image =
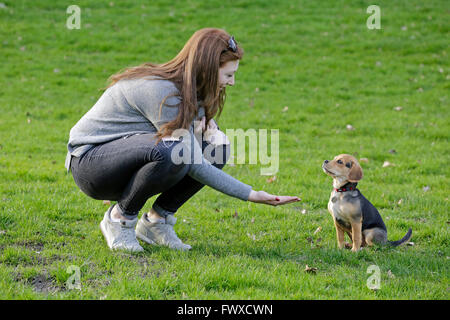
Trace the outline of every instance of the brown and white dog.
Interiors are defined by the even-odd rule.
[[[325,173],[333,178],[333,188],[328,205],[328,209],[333,218],[336,230],[338,246],[342,248],[347,245],[344,241],[345,232],[349,236],[352,241],[352,251],[358,251],[362,246],[375,244],[389,244],[393,246],[398,246],[410,240],[412,233],[411,227],[407,233],[401,240],[395,241],[387,241],[387,229],[378,211],[361,193],[356,187],[358,181],[362,179],[363,175],[362,169],[355,157],[347,154],[340,154],[330,161],[326,160],[323,163],[322,168]]]

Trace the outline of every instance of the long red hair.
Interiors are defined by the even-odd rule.
[[[195,32],[176,56],[171,60],[162,64],[145,63],[138,66],[128,68],[108,78],[111,82],[108,87],[123,79],[133,79],[151,76],[156,76],[173,82],[180,93],[181,101],[177,118],[161,127],[157,135],[159,141],[163,136],[170,136],[174,130],[183,128],[188,130],[197,113],[197,101],[203,101],[205,110],[206,122],[222,112],[226,96],[225,87],[221,91],[218,82],[219,68],[229,61],[242,59],[243,49],[238,45],[236,51],[231,50],[228,43],[231,37],[225,30],[213,28],[204,28]],[[164,104],[164,99],[160,107]]]

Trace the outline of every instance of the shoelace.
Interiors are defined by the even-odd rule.
[[[116,239],[115,240],[116,243],[118,243],[122,242],[127,244],[131,244],[135,247],[137,243],[138,244],[136,237],[136,235],[133,228],[125,227],[121,227],[120,232]]]

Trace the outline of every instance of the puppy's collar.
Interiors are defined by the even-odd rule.
[[[354,183],[350,182],[346,184],[338,189],[334,188],[335,191],[338,192],[344,192],[356,190],[357,183]]]

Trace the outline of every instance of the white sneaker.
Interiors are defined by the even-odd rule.
[[[190,250],[191,246],[183,243],[177,236],[173,228],[174,224],[175,224],[177,219],[172,216],[174,215],[168,215],[165,220],[161,220],[157,222],[150,222],[147,217],[147,213],[145,213],[137,223],[136,232],[136,237],[149,244],[156,245],[160,245],[167,246],[170,248],[180,250]]]
[[[137,217],[132,220],[121,220],[117,222],[112,221],[110,214],[114,204],[106,212],[103,219],[100,224],[100,228],[106,240],[109,247],[113,250],[123,250],[135,252],[139,252],[143,251],[143,249],[138,242],[136,238],[135,229],[134,229],[138,221]]]

